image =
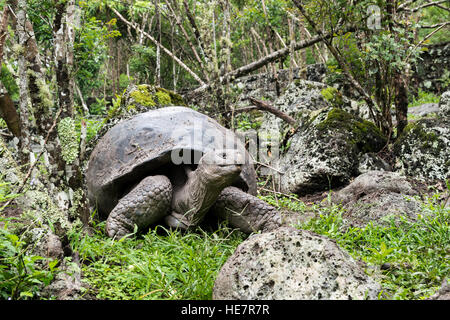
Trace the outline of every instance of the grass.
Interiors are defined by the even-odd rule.
[[[349,227],[343,217],[345,211],[341,206],[329,203],[325,199],[321,206],[317,204],[309,206],[300,201],[292,200],[292,197],[277,197],[277,201],[272,195],[261,197],[262,199],[275,206],[300,213],[312,210],[318,216],[305,223],[295,226],[301,229],[306,229],[328,237],[335,240],[341,248],[348,252],[354,259],[364,261],[367,267],[365,271],[376,278],[383,287],[382,299],[418,300],[427,298],[437,291],[445,278],[449,281],[450,267],[450,208],[445,208],[439,199],[439,193],[427,198],[422,204],[422,213],[414,223],[403,218],[400,222],[392,220],[388,226],[381,226],[370,223],[365,228]]]
[[[218,271],[239,244],[243,241],[244,237],[242,233],[225,228],[212,233],[207,233],[200,229],[195,232],[183,234],[178,231],[171,231],[158,227],[141,236],[134,236],[117,240],[106,238],[103,231],[104,223],[97,225],[93,236],[82,235],[78,232],[74,232],[70,237],[73,249],[79,253],[82,264],[82,271],[85,281],[90,285],[91,289],[88,293],[100,299],[129,300],[174,299],[211,299],[214,282]]]
[[[83,279],[90,286],[84,293],[89,297],[120,300],[181,299],[197,300],[211,299],[215,278],[220,269],[239,244],[246,239],[246,235],[223,226],[219,230],[206,232],[199,228],[195,232],[183,233],[158,227],[140,235],[134,234],[119,240],[107,238],[104,232],[104,222],[94,222],[93,234],[88,235],[75,228],[68,234],[72,250],[79,254]],[[259,196],[264,200],[277,207],[299,212],[314,212],[316,217],[296,227],[316,232],[333,239],[354,258],[366,263],[366,272],[372,275],[384,288],[382,298],[407,300],[427,298],[439,289],[443,280],[449,277],[450,239],[450,210],[442,205],[437,194],[424,200],[422,213],[414,223],[406,220],[384,226],[369,224],[363,228],[349,227],[344,218],[344,209],[325,200],[321,204],[307,205],[293,196]],[[41,290],[56,274],[56,261],[47,261],[43,258],[27,254],[27,246],[19,235],[14,235],[8,228],[8,221],[2,218],[5,223],[0,232],[0,293],[3,298],[28,299],[39,299]],[[7,184],[0,184],[0,200],[8,199],[11,195],[11,190]]]
[[[384,299],[424,299],[435,293],[439,289],[444,278],[448,279],[450,270],[449,264],[450,252],[450,210],[437,203],[436,197],[426,200],[423,206],[423,212],[414,223],[405,219],[396,224],[393,220],[389,226],[381,226],[370,224],[363,228],[347,227],[342,217],[344,210],[338,206],[334,205],[323,209],[318,218],[298,227],[310,230],[336,240],[340,246],[356,259],[364,261],[368,267],[367,270],[372,272],[384,288]]]
[[[423,104],[430,103],[439,103],[440,97],[431,92],[427,92],[422,90],[423,89],[419,89],[417,97],[413,97],[413,101],[408,105],[409,108],[418,106]]]

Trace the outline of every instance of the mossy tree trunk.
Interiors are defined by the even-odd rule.
[[[395,99],[396,112],[397,128],[397,137],[399,137],[408,123],[407,117],[408,109],[408,98],[407,91],[406,78],[401,75],[402,74],[397,74],[395,80],[395,88],[396,92]]]
[[[19,93],[19,104],[20,122],[22,127],[19,148],[20,146],[20,160],[22,165],[26,165],[30,161],[31,153],[31,148],[30,150],[31,143],[30,138],[31,140],[29,117],[29,96],[28,87],[27,62],[24,53],[28,38],[25,26],[27,20],[26,11],[26,0],[21,0],[17,2],[17,18],[16,31],[18,43],[16,50],[18,57]]]
[[[69,220],[79,217],[84,223],[88,222],[89,214],[86,197],[83,191],[83,178],[79,156],[80,145],[75,125],[75,116],[73,96],[74,82],[72,73],[74,33],[73,23],[74,13],[74,0],[57,2],[56,11],[53,23],[54,29],[53,39],[55,44],[53,53],[55,64],[54,72],[56,76],[57,97],[53,97],[45,80],[45,73],[42,66],[38,47],[34,34],[33,26],[27,15],[27,4],[25,0],[19,0],[17,8],[17,22],[16,31],[19,47],[18,58],[19,56],[20,122],[22,130],[21,147],[23,155],[22,162],[30,168],[36,170],[34,163],[38,161],[45,167],[46,174],[35,172],[32,176],[39,175],[39,179],[46,187],[47,192],[67,215]]]
[[[54,159],[56,165],[58,169],[56,173],[64,172],[64,177],[59,177],[54,175],[56,181],[62,191],[67,193],[70,201],[69,208],[77,210],[82,222],[86,224],[88,222],[89,214],[86,195],[83,191],[83,176],[81,168],[81,162],[79,158],[80,152],[80,145],[83,141],[78,142],[75,126],[74,93],[73,62],[74,63],[73,49],[74,41],[74,26],[75,0],[70,0],[66,2],[59,2],[56,7],[56,13],[54,21],[54,31],[55,47],[54,52],[58,93],[57,103],[61,112],[57,132],[54,136],[56,151]]]

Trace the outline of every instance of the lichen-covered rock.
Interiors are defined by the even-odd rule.
[[[389,164],[375,153],[367,153],[362,155],[359,161],[358,170],[359,174],[362,174],[372,170],[391,171],[391,168]]]
[[[344,96],[336,89],[325,84],[318,82],[297,79],[287,86],[283,94],[274,101],[273,106],[279,110],[298,120],[308,115],[312,112],[327,107],[335,107],[340,108],[348,112],[357,114],[357,106],[356,102],[350,100]],[[261,129],[267,131],[286,131],[287,124],[281,119],[270,113],[265,113]]]
[[[146,84],[142,84],[140,85],[131,85],[128,87],[120,98],[120,103],[117,103],[113,108],[109,110],[107,117],[109,121],[127,119],[134,115],[148,111],[152,109],[156,109],[161,107],[178,105],[179,106],[186,106],[181,96],[172,91],[162,88]]]
[[[444,280],[440,289],[433,295],[426,300],[450,300],[450,284],[447,279],[444,279]]]
[[[293,135],[288,142],[286,150],[281,156],[277,164],[278,169],[282,174],[274,177],[283,192],[302,194],[325,190],[347,183],[350,178],[357,175],[360,155],[370,152],[377,152],[385,145],[386,139],[374,124],[351,114],[339,108],[325,108],[311,114],[311,118],[303,122],[300,126],[298,132]]]
[[[407,178],[396,172],[390,172],[373,170],[360,175],[351,182],[348,186],[333,194],[332,198],[334,202],[339,202],[345,204],[355,201],[368,194],[381,191],[393,192],[412,196],[418,194],[414,187],[412,185],[407,179]]]
[[[439,104],[439,114],[444,117],[450,117],[450,91],[445,91],[441,96]]]
[[[408,108],[408,116],[418,117],[422,117],[427,116],[438,113],[439,111],[439,107],[437,103],[426,103],[421,105],[413,107]]]
[[[359,264],[337,245],[335,241],[308,231],[300,230],[290,227],[281,227],[271,232],[262,234],[255,234],[241,244],[220,270],[213,289],[213,299],[235,299],[250,300],[265,299],[288,300],[306,300],[329,299],[335,300],[362,299],[376,299],[381,288],[374,280],[367,276]]]
[[[322,94],[321,91],[327,88],[326,84],[316,82],[301,80],[294,80],[286,89],[283,95],[282,95],[274,101],[273,106],[277,109],[287,114],[295,119],[300,119],[303,113],[309,114],[309,112],[330,106],[328,102]],[[261,130],[269,132],[274,131],[286,131],[287,124],[281,119],[270,113],[265,113],[261,128]]]
[[[423,119],[408,124],[399,138],[394,145],[394,153],[396,157],[396,169],[402,173],[422,180],[435,180],[444,181],[450,177],[450,117],[442,117],[439,119]]]
[[[364,196],[356,202],[349,203],[343,208],[347,210],[343,216],[348,225],[355,227],[364,227],[368,224],[381,225],[385,226],[390,225],[392,218],[396,224],[401,220],[405,219],[409,221],[415,221],[421,210],[421,204],[413,198],[398,193],[379,191]]]
[[[61,261],[64,256],[63,248],[62,243],[59,237],[52,232],[48,226],[43,225],[42,227],[35,227],[25,234],[27,242],[34,244],[29,248],[31,254],[53,259],[57,259]]]
[[[51,298],[59,300],[88,300],[96,298],[89,295],[91,294],[85,294],[86,290],[89,286],[82,280],[81,267],[78,254],[73,254],[71,262],[63,261],[59,267],[59,271],[56,275],[55,279],[41,291],[44,298]]]
[[[351,184],[332,195],[332,202],[342,204],[345,211],[343,217],[350,226],[363,227],[371,222],[378,225],[384,225],[389,223],[391,218],[397,219],[401,217],[411,220],[415,220],[422,207],[419,202],[412,197],[418,193],[409,181],[403,176],[395,172],[377,171],[373,171],[369,171],[357,177]]]
[[[277,70],[277,78],[274,77],[272,72],[251,75],[235,79],[231,84],[232,93],[237,96],[236,106],[242,107],[248,105],[248,98],[253,97],[258,99],[262,99],[270,101],[274,101],[278,98],[278,94],[283,94],[283,90],[293,81],[303,79],[304,75],[304,70],[297,68],[290,69],[283,69]],[[327,67],[323,64],[312,64],[307,66],[306,71],[306,80],[317,82],[323,82],[325,75],[327,71]],[[199,105],[205,105],[206,101],[195,101],[194,104]]]

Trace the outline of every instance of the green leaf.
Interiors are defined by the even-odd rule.
[[[29,291],[22,291],[24,292],[20,292],[20,297],[28,297],[32,298],[33,297],[33,293]]]

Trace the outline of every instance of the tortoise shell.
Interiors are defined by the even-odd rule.
[[[234,133],[207,116],[189,108],[176,106],[158,109],[139,114],[115,125],[102,137],[90,155],[86,175],[89,201],[97,206],[100,216],[106,217],[115,206],[121,197],[146,176],[164,174],[170,178],[182,181],[183,177],[176,177],[183,174],[184,170],[179,170],[182,165],[189,165],[194,170],[202,154],[210,151],[224,149],[239,149],[245,156],[245,162],[242,166],[241,174],[233,184],[252,195],[256,195],[256,175],[251,158],[244,145]]]

